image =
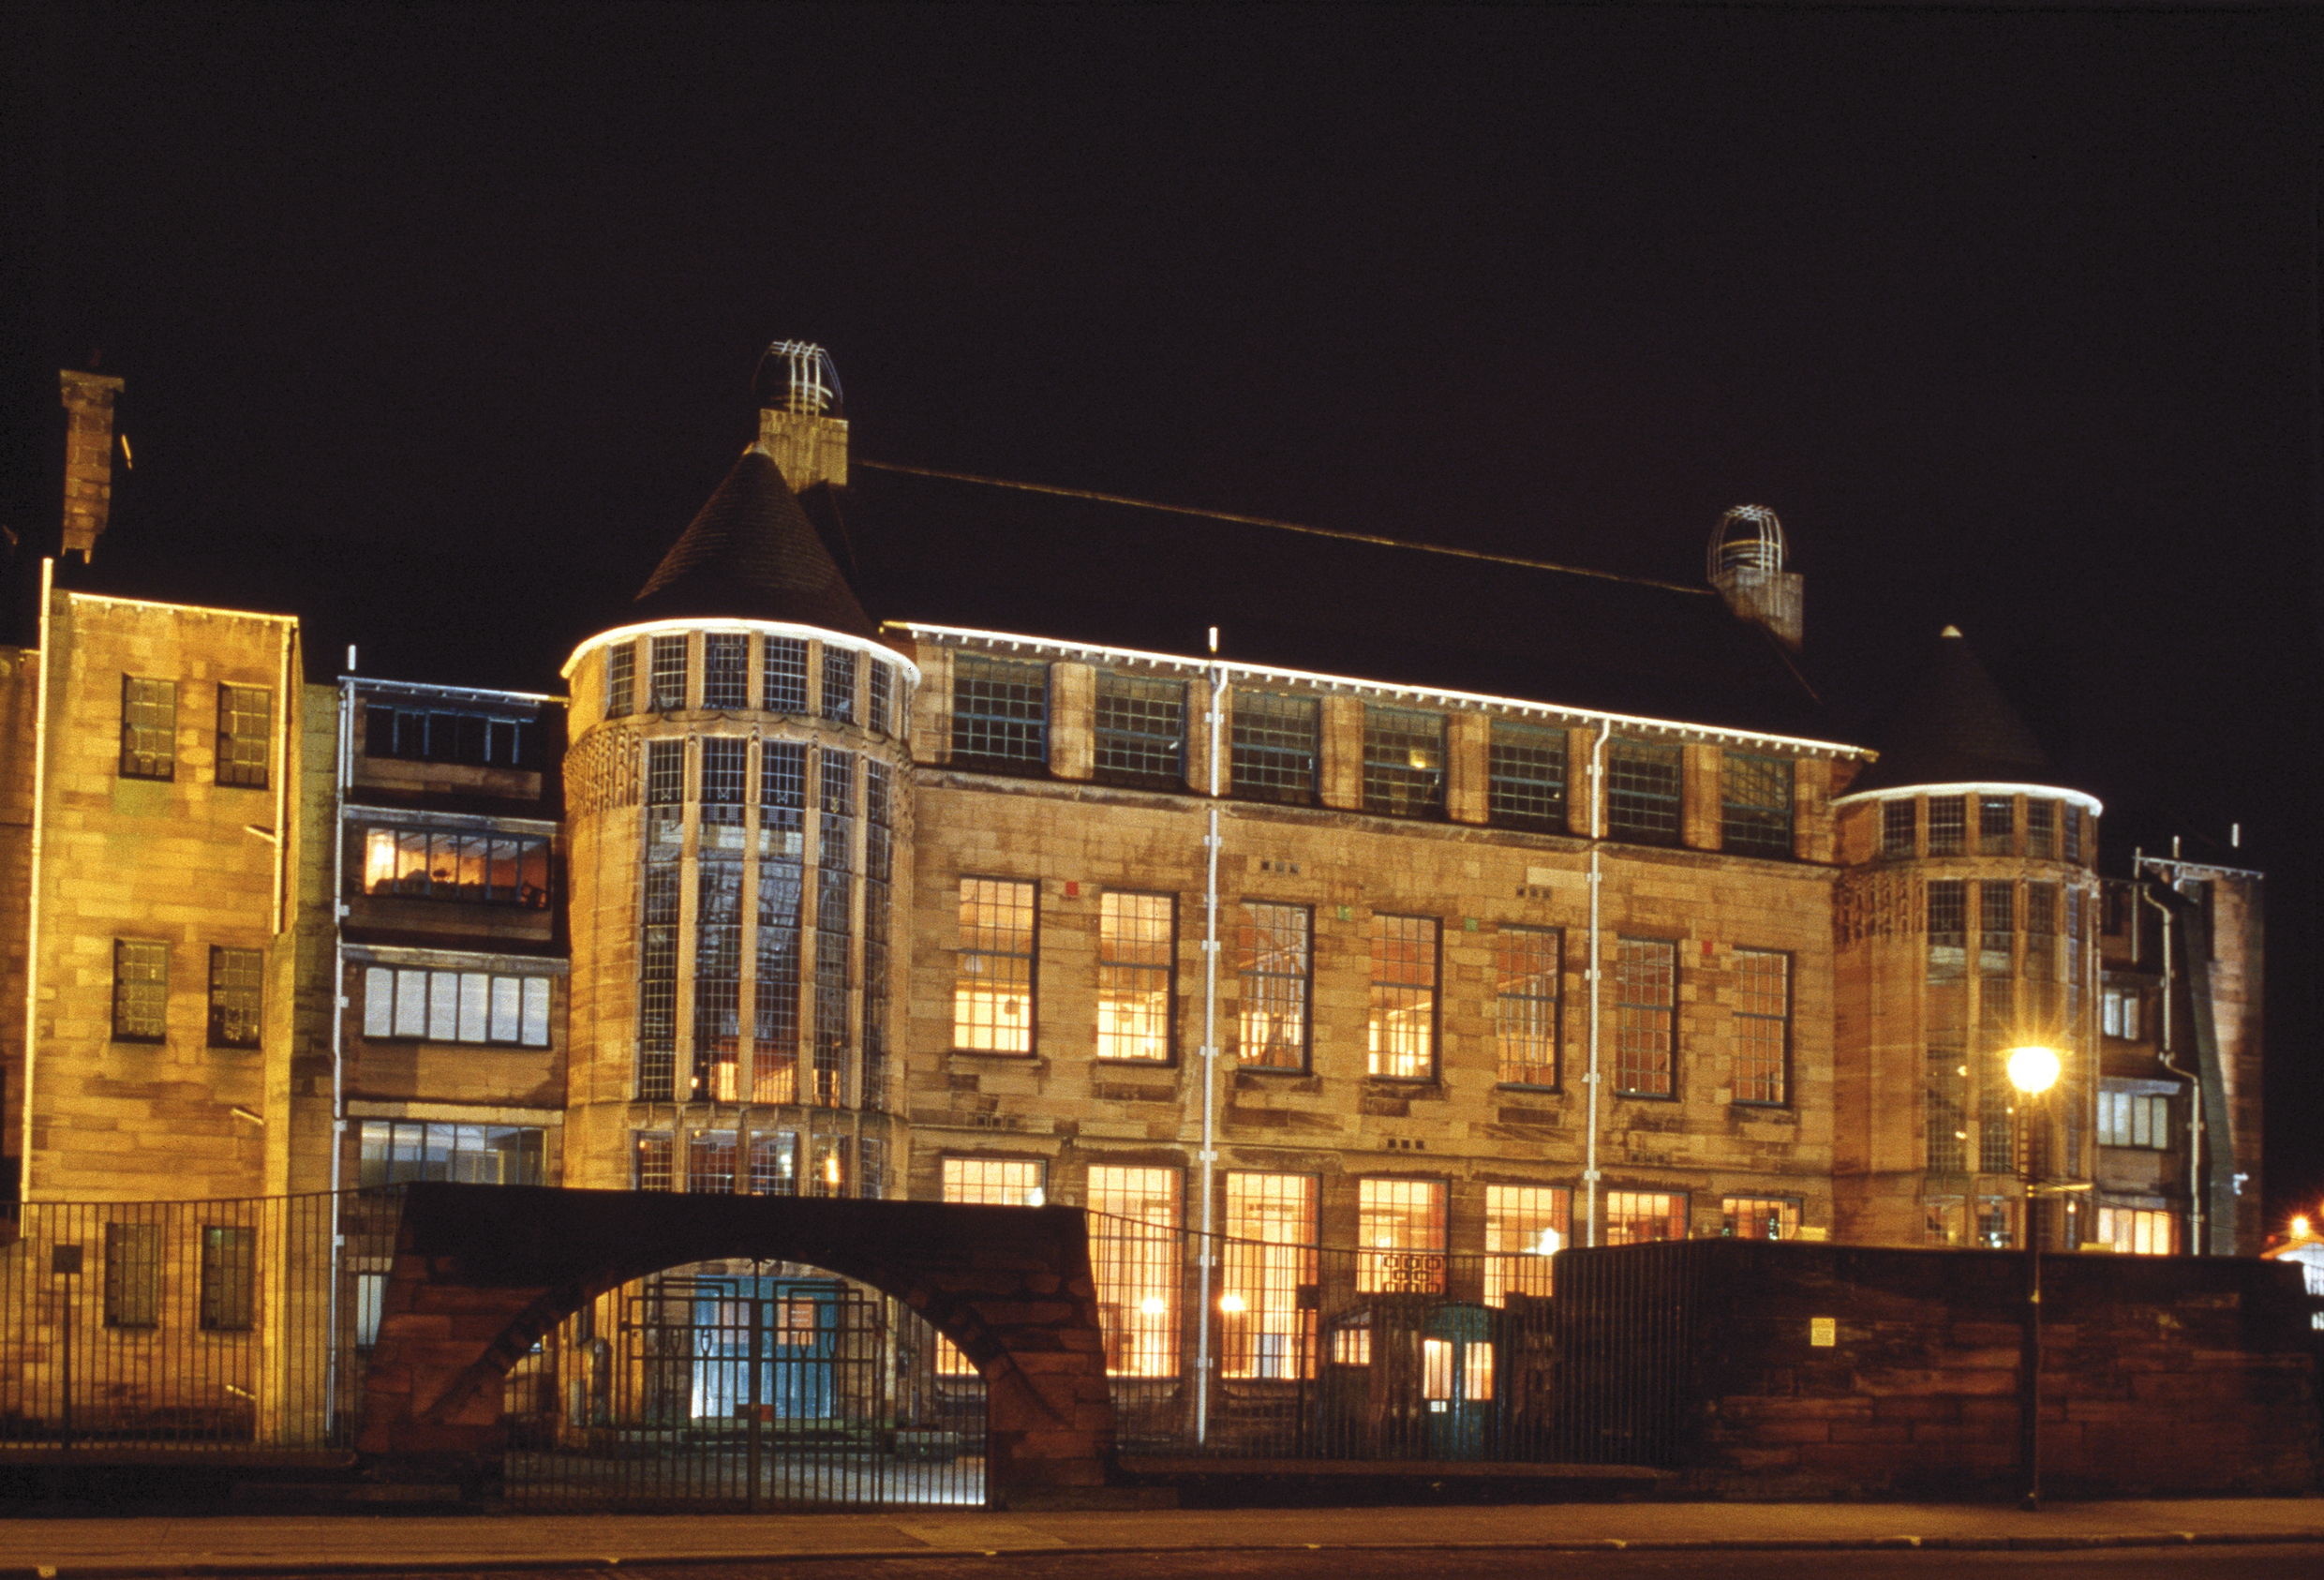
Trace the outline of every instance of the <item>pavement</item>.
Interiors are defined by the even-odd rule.
[[[645,1562],[686,1563],[1044,1553],[1048,1555],[1289,1550],[1819,1550],[1909,1547],[2022,1550],[2324,1542],[2324,1498],[2059,1503],[2034,1513],[2004,1506],[1942,1504],[1565,1503],[1541,1506],[1023,1513],[952,1512],[770,1515],[254,1515],[170,1518],[0,1519],[0,1580],[92,1580],[103,1576],[316,1574],[427,1571],[601,1569]]]

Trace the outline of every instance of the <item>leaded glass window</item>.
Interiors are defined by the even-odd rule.
[[[1554,1088],[1558,1082],[1558,1044],[1561,977],[1561,933],[1552,929],[1504,927],[1496,937],[1497,1027],[1499,1081],[1504,1083]]]
[[[1399,816],[1438,816],[1444,811],[1445,720],[1440,714],[1366,704],[1363,710],[1363,809],[1371,814]]]
[[[649,693],[648,710],[664,712],[682,709],[687,706],[689,639],[685,634],[653,636],[649,642]]]
[[[1567,831],[1566,782],[1567,759],[1566,736],[1564,730],[1495,720],[1489,745],[1489,817],[1495,825],[1551,833]]]
[[[1682,750],[1678,745],[1616,738],[1610,741],[1607,750],[1607,827],[1613,838],[1650,843],[1677,844],[1680,835]]]
[[[1793,855],[1793,765],[1790,760],[1729,751],[1723,753],[1721,783],[1723,849],[1739,854],[1782,858]]]
[[[1438,925],[1435,918],[1375,915],[1372,920],[1370,1008],[1368,1036],[1367,1074],[1402,1080],[1430,1080],[1436,1076],[1436,1000],[1438,962]]]
[[[1101,672],[1096,678],[1095,725],[1095,773],[1100,782],[1156,789],[1184,788],[1184,683]]]
[[[951,753],[954,761],[965,767],[1022,773],[1041,771],[1048,764],[1048,670],[1045,664],[995,659],[961,652],[955,657]]]
[[[1309,995],[1311,912],[1303,906],[1254,902],[1246,905],[1241,929],[1241,1063],[1245,1066],[1295,1070],[1306,1067]]]
[[[1230,753],[1230,793],[1239,797],[1302,805],[1313,804],[1318,791],[1319,711],[1318,699],[1236,689],[1231,697]]]
[[[1666,1097],[1675,1096],[1675,1078],[1676,946],[1670,941],[1619,937],[1616,963],[1616,1092],[1621,1095]]]
[[[801,714],[807,712],[807,643],[801,638],[768,636],[764,639],[762,663],[762,707],[765,711]]]
[[[711,633],[705,635],[704,708],[737,712],[747,708],[749,678],[748,634],[737,633]]]

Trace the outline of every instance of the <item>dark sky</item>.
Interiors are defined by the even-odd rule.
[[[1956,621],[2081,784],[2108,802],[2109,867],[2180,833],[2191,854],[2270,872],[2271,1208],[2324,1196],[2318,953],[2319,532],[2317,148],[2324,137],[2324,13],[2312,8],[985,9],[127,7],[87,5],[7,11],[5,454],[0,520],[22,539],[18,575],[54,542],[60,434],[53,370],[101,350],[134,451],[101,568],[164,592],[301,612],[319,675],[354,640],[368,674],[547,688],[571,640],[609,621],[752,433],[751,365],[770,337],[815,338],[838,359],[858,455],[1099,489],[1694,582],[1718,513],[1748,499],[1780,511],[1807,584],[1809,649],[1853,738]],[[995,504],[925,485],[866,494],[853,528],[887,564],[956,540]],[[1121,603],[1232,538],[1141,515],[1096,598]],[[1423,570],[1386,556],[1377,596]]]

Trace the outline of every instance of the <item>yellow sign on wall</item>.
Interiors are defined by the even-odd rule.
[[[1826,1348],[1835,1347],[1837,1340],[1837,1319],[1823,1317],[1810,1319],[1810,1347]]]

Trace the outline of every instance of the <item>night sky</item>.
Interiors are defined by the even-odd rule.
[[[334,675],[350,641],[370,675],[551,690],[569,645],[620,609],[753,431],[752,365],[771,337],[813,338],[837,358],[858,456],[1087,488],[1697,583],[1710,525],[1734,503],[1773,505],[1807,580],[1808,650],[1846,738],[1865,738],[1944,622],[1957,622],[2061,760],[2061,778],[2106,799],[2109,872],[2138,843],[2270,872],[2269,1206],[2274,1222],[2324,1195],[2324,1015],[2318,1011],[2320,529],[2317,152],[2324,134],[2324,11],[1812,8],[791,10],[781,8],[121,8],[86,5],[7,11],[1,521],[13,536],[18,641],[28,582],[55,543],[62,428],[54,370],[102,354],[133,450],[98,568],[127,588],[303,615],[312,674]],[[1204,612],[1181,562],[1266,536],[1138,513],[1043,515],[1026,497],[868,479],[849,523],[872,565],[969,564],[1001,588],[1088,562],[1092,605],[1150,598],[1198,630]],[[1385,602],[1442,561],[1350,548],[1354,582]],[[1035,555],[988,523],[1018,503],[1088,554]],[[921,616],[889,584],[863,589],[875,617]],[[1075,582],[1046,628],[1077,631]]]

